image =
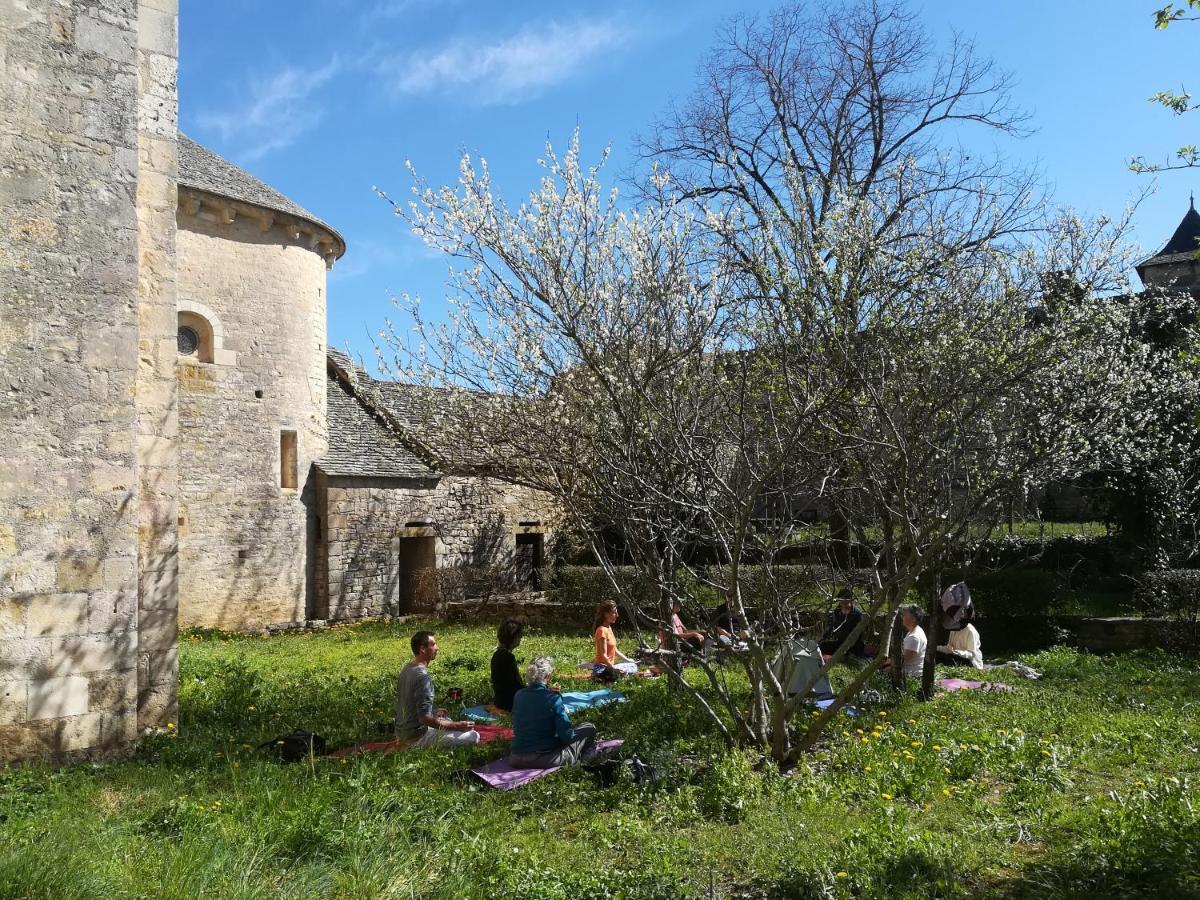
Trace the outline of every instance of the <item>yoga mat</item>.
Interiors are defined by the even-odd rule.
[[[622,702],[626,700],[626,696],[619,691],[608,689],[586,692],[563,692],[561,696],[565,707],[570,712],[603,706],[611,703]]]
[[[558,771],[561,767],[541,769],[520,769],[511,767],[507,756],[485,765],[472,769],[472,773],[496,790],[505,791],[513,789],[541,777]],[[622,745],[624,740],[618,739],[597,741],[593,746],[596,752]]]
[[[973,681],[955,678],[937,679],[934,684],[949,692],[964,690],[980,690],[984,692],[992,692],[1003,693],[1015,691],[1012,686],[998,682],[987,682]]]
[[[464,708],[462,712],[463,717],[472,721],[479,723],[492,724],[500,721],[498,717],[487,711],[484,705],[478,705],[468,708]]]
[[[412,744],[412,740],[407,738],[399,738],[385,741],[368,742],[343,748],[328,755],[334,759],[366,753],[388,753],[406,749]],[[498,740],[511,740],[513,733],[512,729],[497,725],[480,724],[475,727],[480,736],[479,743],[484,744],[491,743]]]

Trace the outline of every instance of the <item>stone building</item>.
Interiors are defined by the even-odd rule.
[[[1138,263],[1136,267],[1137,274],[1146,287],[1165,287],[1188,292],[1195,297],[1200,297],[1200,261],[1197,257],[1200,252],[1200,214],[1196,211],[1193,197],[1188,210],[1172,235],[1159,251]]]
[[[147,728],[165,727],[176,719],[178,626],[242,629],[407,610],[422,569],[513,560],[537,566],[553,510],[537,493],[490,477],[421,439],[416,406],[440,397],[375,380],[326,347],[326,271],[346,249],[335,229],[281,194],[176,131],[177,0],[28,0],[0,5],[0,409],[6,433],[0,445],[0,763],[42,755],[120,751]]]
[[[70,3],[28,0],[0,4],[0,407],[5,435],[0,444],[0,762],[47,753],[127,746],[143,728],[162,726],[175,719],[177,562],[176,237],[176,0],[99,0]]]
[[[418,579],[424,570],[454,567],[501,567],[517,587],[533,586],[557,512],[548,497],[530,488],[485,475],[467,451],[446,449],[429,430],[433,416],[427,407],[453,408],[441,392],[374,380],[342,354],[329,353],[328,388],[329,451],[316,464],[317,530],[317,583],[311,617],[337,619],[411,611],[418,601]]]
[[[344,241],[329,225],[253,177],[182,135],[179,142],[178,287],[179,507],[180,625],[243,628],[305,620],[314,497],[309,471],[327,447],[325,386],[326,350],[326,268],[345,252]]]

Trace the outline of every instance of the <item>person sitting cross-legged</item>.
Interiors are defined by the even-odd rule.
[[[523,686],[514,653],[522,638],[524,626],[519,622],[510,618],[500,625],[498,631],[498,645],[491,659],[490,668],[490,678],[493,691],[493,703],[486,708],[493,714],[509,714],[512,710],[515,695]]]
[[[945,644],[939,645],[936,649],[938,663],[957,666],[970,666],[977,669],[984,669],[984,664],[981,650],[980,637],[978,631],[973,624],[968,623],[960,629],[949,631]]]
[[[473,745],[479,743],[480,735],[474,729],[474,722],[450,720],[447,709],[433,709],[434,685],[427,667],[436,657],[439,649],[435,636],[429,631],[418,631],[409,641],[414,657],[403,669],[398,679],[396,695],[396,733],[398,737],[411,740],[414,748]]]
[[[698,650],[702,649],[707,638],[705,631],[686,628],[681,617],[682,604],[678,598],[674,598],[672,602],[671,629],[679,643],[681,650]],[[665,648],[668,643],[665,631],[659,630],[659,645]]]
[[[592,663],[592,677],[598,681],[610,683],[622,674],[636,674],[638,664],[619,650],[612,627],[617,621],[619,617],[617,604],[610,600],[604,600],[597,604],[593,626],[593,639],[595,654]]]
[[[834,612],[828,627],[818,643],[823,654],[830,655],[836,652],[844,641],[862,621],[864,613],[856,606],[851,590],[847,588],[837,593],[838,607]],[[862,656],[864,652],[864,637],[861,633],[847,652],[853,656]]]
[[[553,659],[540,655],[532,660],[527,669],[528,686],[517,692],[513,707],[513,737],[509,762],[515,768],[550,768],[572,765],[579,762],[596,741],[595,725],[585,723],[573,728],[568,716],[561,695],[548,688],[547,683],[553,671]]]

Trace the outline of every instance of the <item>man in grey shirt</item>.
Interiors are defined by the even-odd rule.
[[[479,743],[479,735],[470,721],[456,721],[449,719],[447,709],[433,709],[434,685],[426,667],[439,653],[436,638],[430,631],[416,632],[410,641],[414,658],[403,669],[398,679],[396,697],[396,733],[398,737],[411,739],[415,748],[443,746],[464,746]]]

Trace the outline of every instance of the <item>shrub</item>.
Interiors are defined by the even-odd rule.
[[[1200,634],[1200,570],[1186,569],[1150,571],[1143,576],[1134,596],[1135,603],[1146,615],[1170,619],[1172,623],[1169,642],[1173,648],[1195,653]]]
[[[513,567],[504,565],[464,565],[441,568],[425,568],[417,570],[414,579],[414,608],[418,611],[433,611],[443,604],[474,599],[485,600],[498,593],[512,592],[518,588]]]
[[[550,593],[551,598],[565,605],[584,606],[593,606],[602,600],[618,600],[603,568],[599,566],[563,566],[555,571]],[[615,569],[617,580],[630,591],[640,604],[653,603],[654,587],[633,566],[620,566]]]
[[[1036,568],[1018,568],[970,575],[967,580],[974,602],[981,614],[994,616],[1039,614],[1049,611],[1059,599],[1061,590],[1060,580],[1055,573]]]

